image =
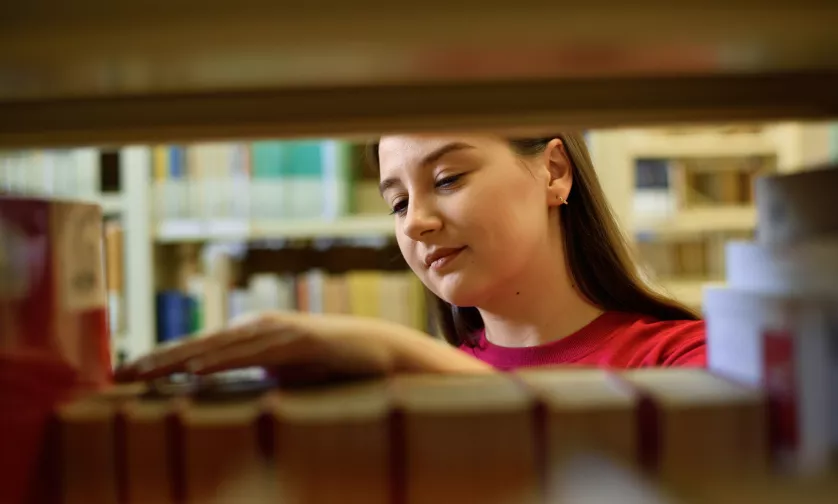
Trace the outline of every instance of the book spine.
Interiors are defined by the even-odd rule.
[[[174,290],[158,292],[156,296],[156,308],[158,320],[158,341],[162,343],[169,343],[180,339],[188,335],[191,329],[190,318],[190,310],[189,297],[179,291]]]

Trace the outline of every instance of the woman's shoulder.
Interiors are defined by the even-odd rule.
[[[552,342],[532,347],[501,347],[488,342],[481,330],[476,347],[460,346],[461,350],[496,367],[507,369],[522,367],[563,364],[587,365],[614,368],[629,368],[657,366],[682,366],[703,367],[706,362],[704,321],[698,320],[659,320],[646,315],[614,311],[607,311],[575,333]]]
[[[702,367],[706,365],[706,326],[704,320],[661,320],[651,316],[636,314],[620,314],[620,318],[623,322],[622,327],[614,333],[614,344],[629,349],[634,349],[630,367],[649,366],[698,366]]]

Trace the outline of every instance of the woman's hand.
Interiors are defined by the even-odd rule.
[[[331,376],[366,376],[405,372],[490,372],[489,366],[444,343],[416,330],[383,320],[340,315],[311,315],[299,313],[268,312],[247,318],[224,330],[158,350],[116,371],[117,381],[149,380],[180,372],[203,374],[238,368],[260,366],[272,369],[281,375],[283,371],[296,370]]]

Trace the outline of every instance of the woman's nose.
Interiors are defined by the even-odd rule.
[[[435,208],[431,205],[427,203],[416,202],[415,197],[408,205],[407,213],[405,217],[403,232],[410,238],[414,240],[419,241],[439,230],[442,226],[442,221]]]

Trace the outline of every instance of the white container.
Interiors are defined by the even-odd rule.
[[[838,448],[838,316],[838,302],[825,298],[769,294],[727,287],[707,288],[704,295],[704,311],[707,327],[708,368],[713,372],[749,385],[760,386],[767,390],[772,404],[771,416],[772,438],[780,468],[802,474],[818,474],[829,469],[833,452]]]
[[[838,297],[838,236],[834,238],[827,238],[784,245],[769,245],[746,241],[732,241],[727,244],[725,258],[727,286],[734,288],[772,294],[798,296]]]
[[[758,219],[757,238],[760,243],[771,244],[793,244],[817,238],[838,235],[838,214],[835,210],[836,193],[838,195],[838,165],[789,174],[759,177],[756,181],[755,196]]]

